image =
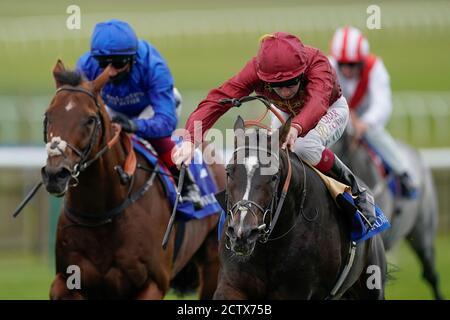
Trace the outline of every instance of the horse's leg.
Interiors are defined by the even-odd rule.
[[[66,278],[65,280],[59,272],[56,276],[56,277],[52,283],[50,290],[50,299],[53,300],[80,300],[85,298],[76,290],[71,290],[67,287]]]
[[[408,236],[407,239],[412,248],[417,255],[421,262],[423,269],[423,277],[432,287],[435,299],[439,300],[443,299],[443,295],[440,289],[439,284],[439,278],[435,263],[435,253],[434,242],[435,232],[431,232],[429,228],[424,225],[420,223],[420,217],[414,228]]]
[[[165,291],[161,290],[158,286],[156,282],[152,281],[150,281],[148,285],[141,291],[137,295],[136,299],[141,300],[162,300],[165,295]]]
[[[214,228],[212,232],[208,235],[200,250],[197,254],[198,260],[197,264],[199,273],[199,299],[204,300],[211,300],[217,287],[218,275],[219,270],[220,266],[217,235],[217,228]]]

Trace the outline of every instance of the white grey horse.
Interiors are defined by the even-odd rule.
[[[371,159],[366,147],[361,144],[352,144],[352,137],[346,130],[342,138],[332,148],[339,157],[367,184],[374,194],[376,202],[381,208],[390,221],[392,226],[382,234],[385,249],[389,250],[403,238],[405,237],[422,263],[423,277],[432,287],[435,299],[443,299],[439,284],[439,278],[435,264],[435,248],[434,243],[437,231],[438,217],[438,205],[436,192],[431,171],[418,152],[406,144],[398,142],[399,148],[405,153],[414,174],[413,179],[419,183],[419,196],[415,199],[404,199],[395,197],[389,189],[387,180],[383,178],[377,167]]]

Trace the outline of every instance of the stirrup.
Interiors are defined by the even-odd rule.
[[[368,232],[369,231],[375,228],[374,223],[371,223],[364,213],[360,212],[362,211],[358,209],[358,212],[360,216],[361,217],[368,228]]]

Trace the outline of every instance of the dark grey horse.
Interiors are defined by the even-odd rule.
[[[398,142],[399,148],[404,152],[412,167],[415,174],[414,179],[419,182],[419,196],[415,199],[404,199],[395,197],[389,189],[386,181],[372,160],[364,144],[360,142],[354,143],[352,137],[347,130],[339,141],[332,147],[336,153],[371,189],[374,194],[377,203],[382,209],[391,222],[391,228],[383,232],[382,236],[385,248],[389,250],[405,237],[420,260],[423,270],[423,277],[432,287],[435,299],[443,299],[439,284],[439,279],[435,264],[435,250],[434,243],[437,231],[438,215],[438,207],[436,193],[430,168],[426,164],[419,153],[406,144]]]
[[[232,161],[227,168],[228,178],[227,187],[229,210],[222,234],[219,248],[221,263],[218,287],[214,295],[214,299],[313,299],[336,298],[361,299],[383,299],[386,270],[386,261],[382,240],[378,235],[357,245],[355,259],[346,279],[336,294],[330,297],[339,276],[346,265],[350,244],[350,224],[349,217],[339,210],[319,176],[292,153],[261,147],[272,146],[271,140],[277,137],[256,133],[257,138],[252,138],[252,134],[247,130],[243,136],[244,146],[235,147]],[[265,174],[264,170],[269,166],[262,161],[262,154],[274,154],[280,154],[276,158],[279,165],[273,174]],[[379,285],[371,287],[370,283],[374,268],[378,269]],[[279,129],[282,142],[289,131],[290,120]],[[244,132],[244,122],[239,117],[234,130]],[[248,142],[257,140],[256,146]],[[276,213],[281,209],[278,221]]]

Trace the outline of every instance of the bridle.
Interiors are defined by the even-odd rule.
[[[78,176],[118,142],[121,131],[121,126],[114,123],[111,124],[115,132],[113,137],[107,142],[104,140],[106,139],[104,127],[104,123],[101,116],[101,108],[95,95],[91,92],[85,89],[71,86],[63,86],[57,89],[56,94],[63,91],[78,92],[85,94],[94,100],[97,110],[95,117],[95,126],[87,146],[83,151],[68,143],[67,146],[75,152],[80,159],[70,171],[72,179],[75,179],[75,183],[69,186],[76,187],[78,183]],[[88,227],[96,227],[104,225],[111,222],[114,218],[120,215],[125,209],[143,196],[147,190],[151,187],[156,176],[157,168],[155,166],[155,172],[151,174],[145,183],[135,192],[131,194],[134,180],[132,175],[129,181],[129,185],[126,198],[116,207],[106,212],[96,214],[81,212],[69,207],[66,202],[64,205],[64,211],[68,219],[74,223],[68,224],[64,228],[75,226]],[[101,126],[102,130],[102,143],[103,147],[89,159],[91,153],[97,136]],[[47,120],[45,117],[44,122],[44,140],[47,144]],[[53,147],[58,149],[65,158],[67,157],[61,148],[56,145]],[[130,167],[135,169],[136,163]],[[80,222],[81,219],[89,222]]]
[[[234,215],[241,210],[249,210],[256,218],[256,213],[253,209],[253,206],[263,214],[262,223],[257,228],[259,232],[258,239],[261,243],[266,243],[268,240],[277,222],[287,194],[289,187],[292,175],[291,161],[289,156],[289,152],[286,150],[287,161],[288,165],[288,170],[280,196],[281,197],[277,197],[279,184],[281,179],[281,169],[275,176],[275,183],[272,184],[272,193],[273,195],[268,205],[264,208],[257,203],[251,200],[240,200],[235,203],[229,208],[228,198],[226,202],[227,206],[227,212],[230,216],[234,220]],[[234,154],[242,150],[253,150],[265,152],[270,155],[275,157],[278,162],[278,155],[267,149],[248,146],[242,146],[235,149]],[[270,217],[269,223],[266,225],[266,216]],[[274,213],[273,208],[276,208]],[[228,189],[226,193],[228,196]]]
[[[281,179],[281,170],[279,170],[275,177],[275,182],[272,186],[272,193],[273,195],[268,205],[264,209],[262,206],[251,200],[240,200],[229,207],[228,198],[228,190],[226,190],[226,198],[227,212],[233,220],[234,215],[240,210],[248,210],[256,217],[256,213],[253,209],[253,207],[260,211],[263,215],[262,223],[257,228],[259,233],[258,236],[258,240],[262,243],[266,243],[271,235],[279,217],[282,208],[288,191],[292,175],[292,167],[288,149],[284,150],[287,158],[288,170],[280,196],[281,197],[277,197],[279,184]],[[231,104],[232,106],[239,107],[244,103],[254,100],[258,100],[266,106],[266,111],[263,116],[256,120],[248,120],[244,122],[244,126],[257,126],[269,130],[271,129],[261,123],[261,122],[270,110],[283,124],[284,120],[283,118],[276,109],[264,96],[257,95],[255,96],[245,96],[239,99],[224,99],[220,101],[220,104]],[[279,164],[279,159],[277,154],[267,149],[249,146],[242,146],[234,149],[234,154],[242,150],[254,150],[260,152],[265,152],[271,156],[274,156]],[[265,223],[267,215],[271,218],[268,224]],[[227,237],[230,238],[230,236],[226,233]],[[274,213],[273,208],[276,208]]]
[[[71,178],[75,180],[75,184],[71,184],[72,188],[78,184],[78,177],[81,172],[85,170],[98,159],[107,151],[113,147],[117,142],[122,128],[118,125],[113,123],[112,125],[115,132],[113,137],[109,142],[105,143],[104,124],[101,115],[101,108],[95,95],[91,92],[82,88],[70,86],[62,86],[56,90],[56,94],[63,91],[78,92],[85,94],[92,98],[97,108],[97,111],[95,115],[95,126],[90,137],[87,147],[83,151],[67,142],[67,146],[79,157],[79,161],[70,169]],[[92,158],[88,159],[101,126],[102,132],[102,142],[103,146]],[[46,116],[44,118],[44,142],[48,145],[47,132],[47,124],[48,120]],[[67,159],[67,157],[63,151],[59,148],[57,144],[50,144],[50,148],[58,149],[65,159]]]

